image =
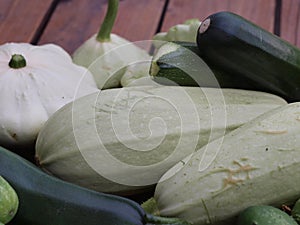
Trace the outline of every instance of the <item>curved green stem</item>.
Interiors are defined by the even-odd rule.
[[[106,14],[103,22],[97,35],[96,39],[100,42],[106,42],[110,41],[110,35],[118,12],[119,0],[108,0],[108,6]]]
[[[9,67],[15,69],[17,69],[22,68],[26,66],[26,61],[24,57],[22,55],[18,54],[14,54],[9,62]]]

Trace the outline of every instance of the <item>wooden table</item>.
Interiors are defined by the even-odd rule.
[[[225,10],[234,12],[241,15],[290,42],[300,47],[300,0],[121,0],[117,19],[114,27],[113,32],[133,41],[149,40],[156,32],[165,31],[175,24],[184,22],[186,19],[195,18],[203,19],[212,13]],[[8,42],[28,42],[34,44],[54,43],[60,45],[67,51],[71,53],[88,38],[93,34],[97,32],[106,12],[107,0],[0,0],[0,44]]]

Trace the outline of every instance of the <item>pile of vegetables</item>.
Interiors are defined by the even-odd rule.
[[[0,113],[0,224],[23,225],[67,225],[71,224],[106,225],[203,225],[207,224],[216,225],[230,224],[243,225],[291,225],[300,224],[300,189],[297,182],[300,178],[300,65],[300,50],[294,46],[241,17],[229,12],[220,12],[212,15],[201,22],[195,18],[170,28],[168,32],[155,34],[153,38],[154,54],[150,54],[133,43],[111,32],[118,10],[119,0],[109,0],[107,13],[99,32],[91,37],[71,55],[55,44],[35,46],[27,43],[8,43],[0,46],[0,102],[4,109]],[[138,194],[145,197],[140,201],[131,200]]]

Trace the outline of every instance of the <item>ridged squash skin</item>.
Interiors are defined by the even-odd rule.
[[[158,181],[162,174],[182,159],[211,140],[215,139],[236,128],[265,112],[288,103],[276,96],[264,93],[230,89],[221,89],[190,87],[154,86],[139,86],[104,90],[81,98],[65,106],[49,119],[39,134],[36,145],[36,158],[41,168],[64,180],[99,191],[112,193],[129,194],[133,191],[149,188]]]
[[[98,91],[96,84],[91,73],[86,69],[73,63],[69,54],[59,46],[54,44],[34,45],[27,43],[7,43],[0,46],[0,103],[2,107],[0,111],[0,145],[9,149],[23,156],[31,159],[38,132],[49,117],[51,115],[61,107],[78,97],[93,93]],[[14,55],[18,55],[24,59],[22,67],[17,67],[12,61]]]
[[[211,224],[216,225],[232,224],[238,214],[249,206],[256,205],[269,205],[278,207],[284,204],[291,204],[299,198],[300,190],[298,182],[300,178],[300,103],[293,103],[270,111],[229,133],[222,138],[213,141],[179,163],[162,176],[155,190],[155,198],[161,215],[168,216],[177,216],[185,219],[195,225]]]

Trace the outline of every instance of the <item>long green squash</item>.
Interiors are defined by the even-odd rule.
[[[298,181],[300,180],[300,103],[298,102],[277,108],[262,115],[228,134],[224,137],[211,142],[169,170],[161,179],[156,188],[155,197],[160,215],[169,216],[177,216],[185,219],[195,225],[214,224],[233,224],[236,216],[243,210],[252,205],[267,205],[278,206],[295,202],[300,197],[300,189]]]
[[[128,194],[139,189],[151,188],[168,169],[183,158],[210,141],[236,128],[263,113],[286,103],[282,98],[265,93],[230,89],[216,89],[210,88],[161,86],[157,87],[149,86],[143,86],[104,90],[79,99],[58,111],[54,116],[49,119],[39,134],[36,145],[36,157],[41,167],[52,174],[70,182],[99,191],[113,193]]]
[[[9,183],[17,193],[19,202],[17,213],[14,217],[8,224],[11,225],[78,225],[86,224],[91,225],[137,225],[160,224],[189,225],[186,222],[175,218],[167,218],[157,217],[147,213],[135,202],[129,199],[113,195],[105,194],[101,193],[77,186],[48,175],[42,171],[30,162],[6,149],[0,147],[0,173]]]
[[[237,85],[236,81],[243,80],[257,90],[273,93],[283,97],[289,102],[300,101],[300,75],[300,49],[277,36],[256,25],[242,17],[230,12],[218,12],[207,17],[200,25],[197,36],[197,43],[201,57],[207,64],[210,68],[219,69],[224,73],[232,77],[232,85]]]

